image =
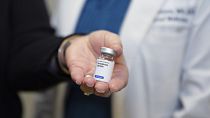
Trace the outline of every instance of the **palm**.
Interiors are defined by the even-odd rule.
[[[117,91],[126,85],[127,81],[128,71],[127,73],[127,68],[124,61],[122,54],[122,50],[121,46],[120,41],[117,36],[108,32],[102,32],[104,31],[100,32],[99,32],[91,34],[87,36],[82,37],[81,40],[75,40],[71,42],[75,45],[71,45],[70,48],[66,51],[68,51],[67,56],[68,60],[67,62],[72,78],[76,83],[80,85],[82,82],[85,83],[89,84],[91,83],[95,85],[95,89],[101,89],[99,90],[108,89],[112,91]],[[115,65],[111,82],[108,84],[97,82],[92,78],[88,80],[89,79],[84,79],[86,74],[87,75],[93,75],[95,70],[96,59],[100,54],[100,48],[103,47],[109,47],[113,49],[117,52],[117,55],[115,59]],[[117,82],[122,84],[118,85]],[[125,78],[124,80],[121,78]]]

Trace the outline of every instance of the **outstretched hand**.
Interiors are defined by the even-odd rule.
[[[85,36],[81,36],[77,37],[72,40],[71,41],[71,45],[67,48],[66,53],[66,62],[68,69],[69,67],[69,72],[73,81],[77,84],[81,86],[81,90],[86,94],[90,94],[94,93],[96,95],[100,96],[107,97],[111,95],[111,93],[116,92],[122,89],[127,85],[128,79],[128,71],[123,55],[123,50],[121,42],[119,38],[116,34],[106,31],[97,31]],[[108,83],[97,81],[93,78],[93,75],[95,71],[96,63],[96,59],[99,57],[100,53],[100,48],[102,47],[106,47],[114,49],[116,52],[115,60],[115,64],[112,76],[111,81]]]

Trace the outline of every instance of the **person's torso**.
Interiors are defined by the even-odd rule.
[[[161,0],[153,5],[147,1],[133,0],[128,10],[126,17],[123,22],[120,34],[123,44],[125,56],[129,69],[129,83],[127,87],[124,91],[124,102],[125,106],[123,114],[125,118],[167,118],[172,117],[172,114],[179,104],[178,97],[181,78],[182,60],[183,60],[186,46],[191,27],[191,23],[196,9],[196,0],[189,1],[187,0]],[[61,0],[60,14],[56,14],[58,20],[54,20],[54,24],[58,25],[58,31],[62,36],[72,32],[80,13],[84,0],[80,0],[77,2],[73,2],[66,0]],[[66,9],[70,10],[72,8],[77,8],[67,14],[63,13]],[[68,27],[74,27],[72,28],[66,28]]]

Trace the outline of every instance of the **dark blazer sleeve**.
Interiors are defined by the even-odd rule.
[[[9,80],[8,82],[11,88],[15,90],[33,90],[45,88],[53,85],[59,82],[66,80],[66,76],[60,72],[54,72],[60,69],[53,69],[52,66],[57,66],[56,60],[57,50],[62,40],[54,36],[54,30],[50,27],[49,22],[48,15],[44,4],[44,0],[12,0],[11,7],[12,8],[11,13],[12,13],[11,18],[11,25],[12,33],[11,38],[12,42],[11,47],[9,70]],[[70,80],[70,76],[68,79]]]

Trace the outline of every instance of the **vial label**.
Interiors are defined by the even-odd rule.
[[[110,61],[102,59],[97,59],[96,68],[96,70],[94,76],[95,80],[106,82],[109,82],[111,79],[112,74],[114,66],[114,61]]]

